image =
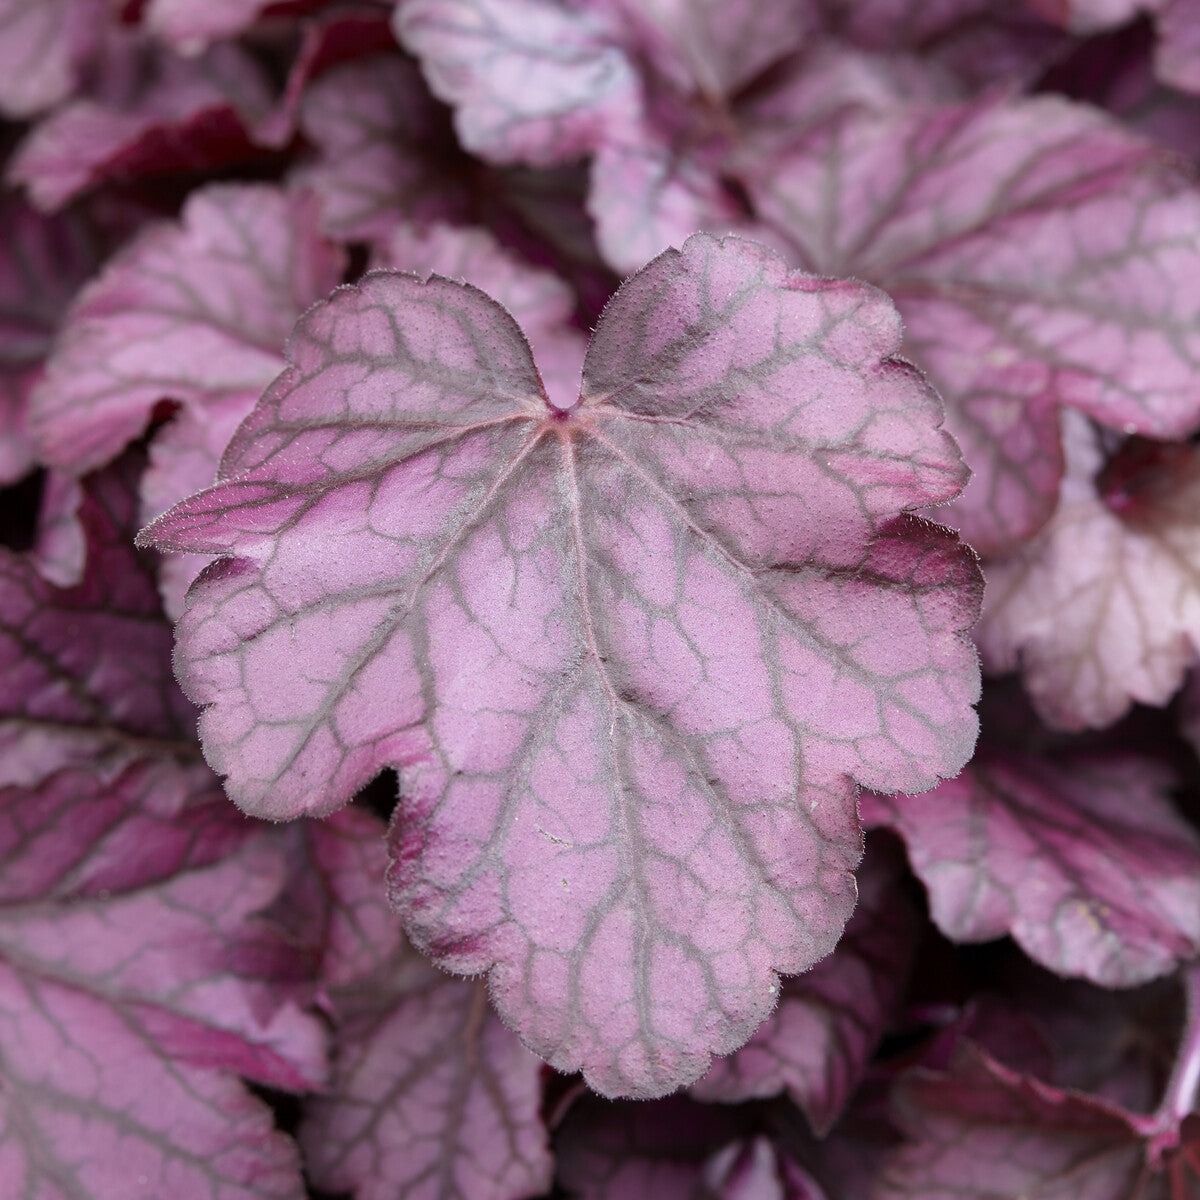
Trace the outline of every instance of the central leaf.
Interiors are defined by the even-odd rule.
[[[205,754],[245,810],[274,818],[331,813],[386,764],[402,769],[402,802],[393,830],[392,894],[415,943],[452,971],[488,971],[497,1008],[536,1052],[609,1094],[658,1095],[700,1076],[710,1056],[740,1045],[773,1007],[779,972],[801,972],[832,949],[855,902],[851,872],[861,851],[854,786],[920,791],[964,765],[974,743],[978,666],[963,632],[977,614],[980,580],[972,557],[950,532],[905,513],[956,496],[966,475],[935,396],[913,368],[896,360],[900,323],[887,297],[868,286],[789,273],[780,258],[753,243],[696,236],[630,278],[607,306],[586,355],[580,397],[567,408],[550,403],[519,328],[505,310],[474,287],[377,271],[301,318],[282,374],[230,444],[217,485],[170,510],[143,534],[155,546],[228,555],[194,585],[177,631],[180,678],[200,705]]]

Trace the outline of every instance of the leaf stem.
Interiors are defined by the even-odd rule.
[[[1136,1120],[1135,1127],[1147,1140],[1147,1154],[1151,1164],[1160,1165],[1166,1153],[1178,1146],[1180,1137],[1180,1123],[1195,1109],[1200,1089],[1200,961],[1186,967],[1183,972],[1186,1008],[1184,1026],[1171,1075],[1157,1110]]]

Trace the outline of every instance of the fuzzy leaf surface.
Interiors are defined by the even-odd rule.
[[[1050,518],[1063,465],[1054,414],[1059,404],[1077,409],[1114,428],[1167,438],[1189,433],[1200,421],[1198,252],[1194,231],[1200,216],[1200,197],[1166,154],[1084,106],[1046,98],[902,108],[889,114],[851,113],[812,132],[750,185],[764,217],[793,239],[795,260],[806,269],[867,279],[889,292],[906,320],[906,349],[929,374],[947,402],[947,421],[975,475],[954,511],[965,538],[986,556],[1009,552]]]
[[[352,806],[321,822],[300,822],[283,830],[294,845],[288,911],[302,915],[302,927],[320,931],[315,973],[333,1020],[333,1076],[324,1094],[310,1101],[298,1136],[311,1179],[323,1190],[352,1193],[362,1200],[399,1196],[473,1200],[513,1200],[545,1191],[551,1175],[546,1133],[540,1114],[542,1065],[492,1013],[481,981],[454,978],[436,970],[405,941],[399,919],[386,902],[383,880],[387,862],[383,823]]]
[[[1060,975],[1082,976],[1107,987],[1127,987],[1167,973],[1200,951],[1200,838],[1176,812],[1168,796],[1172,776],[1154,763],[1134,756],[1081,756],[1063,764],[1010,752],[979,754],[963,773],[919,798],[864,797],[863,820],[885,823],[904,836],[915,871],[929,889],[932,917],[947,936],[957,941],[987,941],[1009,933],[1031,958]]]
[[[869,1060],[893,1018],[905,988],[916,944],[917,920],[912,905],[896,886],[897,864],[870,846],[858,873],[859,902],[834,953],[805,974],[783,980],[776,1009],[745,1046],[726,1058],[716,1059],[706,1076],[690,1089],[701,1100],[732,1102],[789,1092],[820,1136],[828,1133],[860,1081]]]
[[[849,912],[859,843],[852,781],[917,791],[960,767],[974,745],[977,668],[963,634],[979,597],[976,567],[951,534],[902,512],[955,494],[963,476],[954,444],[939,430],[937,398],[894,353],[899,325],[887,298],[861,285],[788,274],[779,257],[751,243],[696,237],[629,280],[607,308],[588,349],[580,400],[566,410],[550,403],[513,318],[479,291],[443,279],[376,273],[306,315],[289,345],[290,365],[232,441],[217,486],[176,506],[142,535],[160,547],[228,554],[192,590],[177,636],[183,685],[201,706],[205,755],[246,810],[278,818],[332,812],[385,764],[403,767],[403,815],[395,826],[391,892],[417,945],[457,972],[487,970],[500,1012],[535,1051],[611,1093],[657,1094],[699,1077],[710,1055],[741,1044],[774,1003],[774,970],[801,971],[831,949]]]
[[[435,224],[423,230],[406,224],[395,227],[380,247],[374,264],[426,275],[433,273],[474,284],[502,305],[516,319],[529,343],[549,400],[559,408],[568,409],[578,393],[586,339],[569,324],[575,300],[567,283],[550,271],[536,269],[502,246],[483,228],[466,228]]]
[[[1179,687],[1200,645],[1200,520],[1200,456],[1190,444],[1111,439],[1080,416],[1068,413],[1063,428],[1069,464],[1057,509],[1046,528],[1019,551],[989,567],[987,596],[977,638],[986,665],[996,672],[1021,668],[1026,687],[1044,721],[1061,728],[1105,727],[1120,717],[1134,701],[1162,706]]]

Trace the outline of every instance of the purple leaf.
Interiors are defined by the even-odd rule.
[[[1200,838],[1175,811],[1167,794],[1174,781],[1159,765],[1131,755],[1079,756],[1054,762],[1008,751],[978,755],[961,775],[920,798],[863,797],[863,820],[890,825],[905,838],[914,870],[929,889],[932,917],[947,936],[958,941],[986,941],[1009,933],[1030,957],[1060,975],[1082,976],[1105,986],[1126,987],[1165,974],[1200,952]]]
[[[740,1147],[752,1127],[747,1108],[702,1105],[680,1096],[649,1103],[608,1103],[588,1095],[573,1105],[556,1140],[556,1163],[559,1181],[569,1194],[588,1200],[694,1200],[709,1196],[702,1190],[704,1162],[712,1155],[723,1161],[722,1148],[728,1145]]]
[[[1155,64],[1158,75],[1168,84],[1192,93],[1200,93],[1200,5],[1194,0],[1164,0],[1157,21],[1160,40]]]
[[[299,45],[289,66],[281,94],[273,110],[254,125],[253,138],[261,146],[276,149],[287,147],[297,132],[301,105],[314,78],[348,59],[360,61],[373,52],[392,51],[395,47],[386,9],[372,3],[335,5],[301,23],[298,31]]]
[[[79,516],[88,544],[85,574],[77,585],[60,589],[44,579],[31,560],[0,549],[0,783],[31,785],[64,766],[77,766],[111,777],[134,758],[149,754],[186,761],[195,759],[194,712],[170,677],[171,629],[161,616],[151,565],[131,547],[128,540],[134,518],[133,482],[128,464],[90,478]]]
[[[249,136],[252,125],[266,116],[272,99],[264,75],[251,57],[233,44],[218,45],[197,59],[183,59],[149,42],[115,34],[100,61],[104,70],[92,90],[42,119],[21,142],[8,165],[6,179],[26,188],[32,202],[42,211],[55,211],[86,190],[103,182],[201,169],[243,161],[256,153]]]
[[[631,35],[626,38],[652,61],[656,73],[682,93],[693,93],[713,99],[729,96],[748,86],[769,67],[799,50],[812,19],[806,5],[787,0],[768,0],[740,10],[736,21],[730,19],[730,7],[717,0],[605,0],[593,7],[618,13]]]
[[[1116,428],[1156,436],[1179,436],[1200,422],[1195,326],[1200,262],[1192,232],[1200,220],[1200,196],[1167,156],[1088,109],[1047,97],[1029,101],[911,109],[885,116],[852,112],[807,137],[775,165],[772,179],[751,185],[765,217],[794,238],[793,257],[808,270],[866,278],[891,293],[906,321],[906,348],[928,372],[948,402],[947,425],[960,441],[975,477],[954,510],[965,537],[986,555],[1008,552],[1049,519],[1062,461],[1054,424],[1054,407],[1064,403]]]
[[[778,1152],[765,1136],[759,1135],[742,1143],[733,1143],[714,1154],[704,1166],[702,1177],[705,1193],[717,1200],[763,1200],[767,1197],[782,1200],[828,1200],[827,1194],[803,1168]]]
[[[266,9],[280,7],[280,0],[148,0],[141,16],[142,24],[158,38],[184,55],[196,55],[206,49],[212,42],[240,34],[253,24]],[[320,0],[309,0],[310,7]]]
[[[297,1091],[321,1083],[324,1071],[322,1027],[255,974],[262,955],[277,953],[264,938],[257,916],[276,898],[284,881],[284,858],[260,836],[249,841],[213,801],[214,779],[198,769],[189,783],[189,829],[164,818],[161,772],[153,766],[137,765],[105,789],[84,773],[54,775],[35,795],[11,788],[0,789],[0,852],[6,881],[0,908],[0,1051],[4,1057],[5,1182],[29,1196],[86,1195],[97,1200],[170,1194],[252,1200],[303,1195],[294,1146],[272,1130],[269,1110],[247,1094],[234,1075]]]
[[[45,110],[69,97],[77,85],[81,69],[95,51],[106,16],[106,0],[42,0],[32,5],[26,0],[0,0],[0,111],[8,118],[25,119]]]
[[[324,1190],[353,1192],[362,1200],[403,1194],[502,1200],[539,1193],[550,1184],[550,1162],[540,1115],[542,1065],[490,1011],[482,982],[451,978],[435,970],[405,942],[397,916],[386,904],[382,885],[387,859],[381,823],[350,808],[325,821],[292,828],[304,851],[295,865],[290,909],[308,912],[310,928],[322,928],[319,975],[333,1019],[334,1076],[326,1093],[310,1102],[299,1136],[310,1176]]]
[[[597,242],[607,262],[622,273],[635,270],[667,246],[677,244],[697,229],[722,234],[741,231],[766,243],[771,235],[748,222],[719,176],[723,157],[718,148],[706,155],[680,155],[672,134],[647,128],[640,139],[632,138],[601,146],[593,159],[588,209],[596,225]]]
[[[35,463],[35,453],[27,425],[30,394],[39,379],[56,328],[76,289],[95,267],[96,254],[84,223],[75,216],[43,217],[12,195],[0,199],[0,221],[10,233],[0,248],[0,485],[20,479]]]
[[[567,410],[578,394],[586,341],[579,331],[568,325],[576,302],[567,284],[551,272],[535,269],[515,255],[503,249],[487,231],[477,228],[456,228],[437,224],[421,232],[413,226],[397,226],[382,244],[373,265],[396,268],[427,276],[432,273],[475,285],[501,304],[517,321],[528,340],[552,406]]]
[[[1200,597],[1195,572],[1200,560],[1200,529],[1196,506],[1200,493],[1200,457],[1190,445],[1133,438],[1121,443],[1076,414],[1069,414],[1064,430],[1068,451],[1068,470],[1051,524],[1017,553],[990,566],[985,611],[976,635],[986,664],[995,672],[1022,668],[1025,685],[1043,719],[1060,728],[1103,727],[1118,719],[1134,701],[1163,705],[1181,683],[1200,643]],[[1106,440],[1114,452],[1103,452]]]
[[[969,1194],[1000,1198],[1034,1196],[1057,1200],[1164,1200],[1193,1195],[1191,1190],[1167,1191],[1166,1171],[1178,1170],[1181,1189],[1190,1187],[1182,1174],[1187,1168],[1170,1154],[1163,1163],[1150,1162],[1143,1134],[1123,1111],[1077,1092],[1060,1090],[1006,1068],[966,1042],[960,1048],[948,1072],[914,1072],[899,1088],[897,1108],[911,1141],[887,1164],[872,1196],[878,1200],[959,1200]]]
[[[0,788],[0,863],[4,864],[0,887],[0,904],[31,902],[41,899],[104,898],[113,893],[143,887],[222,859],[242,843],[257,826],[226,804],[219,782],[201,763],[179,772],[158,761],[140,760],[106,784],[94,772],[77,769],[60,771],[41,782],[35,790],[13,787]]]
[[[329,70],[307,90],[300,111],[301,132],[321,151],[317,160],[295,173],[295,181],[312,190],[320,198],[323,227],[333,235],[350,241],[385,238],[400,218],[423,222],[466,217],[472,200],[446,169],[446,144],[454,138],[443,113],[435,105],[413,64],[394,55],[377,55]]]
[[[581,157],[635,120],[640,107],[637,77],[623,50],[614,44],[609,23],[585,7],[564,5],[554,0],[406,0],[395,9],[394,26],[398,40],[419,59],[432,91],[455,108],[455,126],[464,147],[488,161],[547,166]]]
[[[691,1090],[700,1099],[730,1102],[775,1095],[786,1090],[805,1113],[818,1135],[826,1135],[861,1079],[870,1058],[894,1016],[905,987],[915,947],[917,928],[915,911],[897,884],[896,864],[874,848],[859,869],[859,903],[834,953],[805,974],[784,980],[776,1009],[745,1046],[729,1057],[715,1060],[708,1073]]]
[[[975,93],[999,85],[1011,88],[1034,83],[1043,70],[1063,53],[1067,39],[1017,4],[997,4],[992,0],[859,0],[854,4],[817,0],[824,30],[856,46],[892,57],[907,52],[918,56],[924,69],[957,78],[960,89]]]
[[[212,483],[226,442],[265,386],[284,367],[282,348],[295,317],[339,280],[343,258],[318,232],[315,203],[266,186],[222,185],[192,194],[180,222],[156,223],[128,246],[77,297],[33,401],[32,421],[45,459],[72,471],[84,471],[110,459],[142,431],[160,400],[169,399],[185,406],[172,423],[156,434],[142,486],[142,518],[150,519],[181,498]],[[162,588],[172,611],[181,610],[183,592],[204,561],[193,557],[168,562]]]
[[[333,1191],[352,1191],[361,1200],[382,1200],[400,1194],[483,1200],[512,1200],[541,1193],[550,1184],[551,1164],[539,1112],[541,1064],[491,1012],[483,982],[451,978],[426,966],[422,982],[408,980],[405,990],[379,988],[368,1002],[344,1014],[335,1034],[337,1065],[330,1092],[311,1101],[300,1137],[310,1175],[318,1187]]]
[[[83,500],[83,492],[78,479],[50,468],[45,473],[35,539],[27,556],[43,577],[60,588],[71,588],[83,579],[87,550],[86,534],[79,521],[79,510]]]
[[[774,971],[800,972],[833,948],[850,907],[859,840],[851,781],[915,791],[960,768],[973,746],[977,669],[963,635],[978,599],[976,568],[950,533],[899,512],[953,496],[962,471],[931,391],[893,354],[900,329],[887,299],[865,287],[791,274],[763,247],[697,236],[628,281],[607,308],[587,352],[581,401],[565,410],[547,402],[526,343],[509,314],[478,291],[441,279],[377,273],[306,315],[288,347],[291,364],[232,441],[218,486],[177,506],[142,535],[160,547],[229,554],[194,586],[178,630],[178,660],[187,691],[203,706],[204,751],[246,810],[277,818],[331,812],[385,764],[405,768],[391,888],[416,943],[450,970],[491,973],[493,1000],[527,1043],[562,1070],[584,1067],[594,1087],[649,1096],[691,1081],[750,1034],[774,1004]]]
[[[1089,35],[1129,22],[1141,13],[1158,4],[1162,0],[1026,0],[1027,5],[1046,19],[1062,25],[1078,35]]]

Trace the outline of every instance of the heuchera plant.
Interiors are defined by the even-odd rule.
[[[31,1200],[462,1200],[689,1197],[711,1200],[1189,1200],[1200,1195],[1200,360],[1200,6],[1189,0],[398,0],[0,0],[0,217],[0,1034],[0,1196]]]

